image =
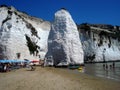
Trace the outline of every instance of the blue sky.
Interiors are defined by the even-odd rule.
[[[75,22],[79,24],[88,22],[86,23],[99,24],[106,24],[119,25],[120,27],[120,0],[0,0],[0,5],[5,4],[9,6],[13,6],[17,9],[21,11],[27,12],[29,15],[38,17],[39,18],[43,18],[41,19],[52,21],[54,18],[54,13],[61,8],[66,8],[71,14]]]

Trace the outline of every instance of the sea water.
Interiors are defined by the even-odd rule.
[[[102,77],[115,80],[120,81],[120,62],[115,62],[115,67],[112,67],[113,62],[109,62],[105,63],[97,63],[89,64],[85,64],[84,73],[91,75],[98,76],[98,77]],[[104,68],[103,64],[107,65],[108,66],[106,69],[106,65]]]

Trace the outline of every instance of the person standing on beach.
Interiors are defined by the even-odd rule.
[[[5,63],[4,68],[4,72],[8,71],[7,70],[7,65]]]

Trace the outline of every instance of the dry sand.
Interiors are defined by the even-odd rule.
[[[52,68],[45,67],[45,68],[38,67],[37,66],[35,71],[29,71],[25,68],[9,72],[5,73],[0,73],[0,90],[120,90],[120,82],[110,80],[101,78],[99,78],[87,75],[82,73],[78,74],[73,73],[73,71],[68,70],[64,69]]]

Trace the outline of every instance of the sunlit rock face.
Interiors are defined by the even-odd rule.
[[[115,26],[102,24],[82,24],[78,26],[80,34],[80,36],[83,47],[85,58],[85,62],[96,62],[113,61],[120,60],[120,28],[119,26]]]
[[[120,26],[105,25],[89,24],[84,24],[78,25],[78,30],[68,11],[64,9],[62,9],[59,11],[55,13],[55,19],[53,23],[48,22],[41,19],[30,16],[27,14],[19,11],[14,8],[15,7],[0,6],[0,59],[31,59],[29,60],[36,59],[44,59],[45,55],[49,58],[52,59],[52,64],[50,63],[51,65],[67,65],[72,63],[73,64],[82,64],[83,62],[83,50],[84,52],[84,60],[89,62],[110,61],[120,60]],[[80,38],[79,40],[79,35],[80,33]],[[79,29],[79,34],[78,35],[78,31]],[[81,47],[81,43],[82,41],[82,45]]]
[[[51,28],[48,39],[48,53],[46,54],[46,58],[48,57],[52,57],[53,59],[53,65],[57,66],[61,65],[76,64],[83,64],[83,56],[84,56],[82,47],[81,42],[79,38],[79,35],[76,25],[73,20],[70,14],[67,10],[63,9],[60,10],[55,13],[55,17],[54,21],[51,26]]]
[[[41,20],[43,19],[37,19],[39,18],[32,17],[22,12],[18,11],[13,7],[1,6],[0,9],[0,59],[31,59],[29,60],[35,59],[39,59],[44,58],[45,55],[47,51],[47,42],[48,36],[50,29],[50,23],[46,21]]]

